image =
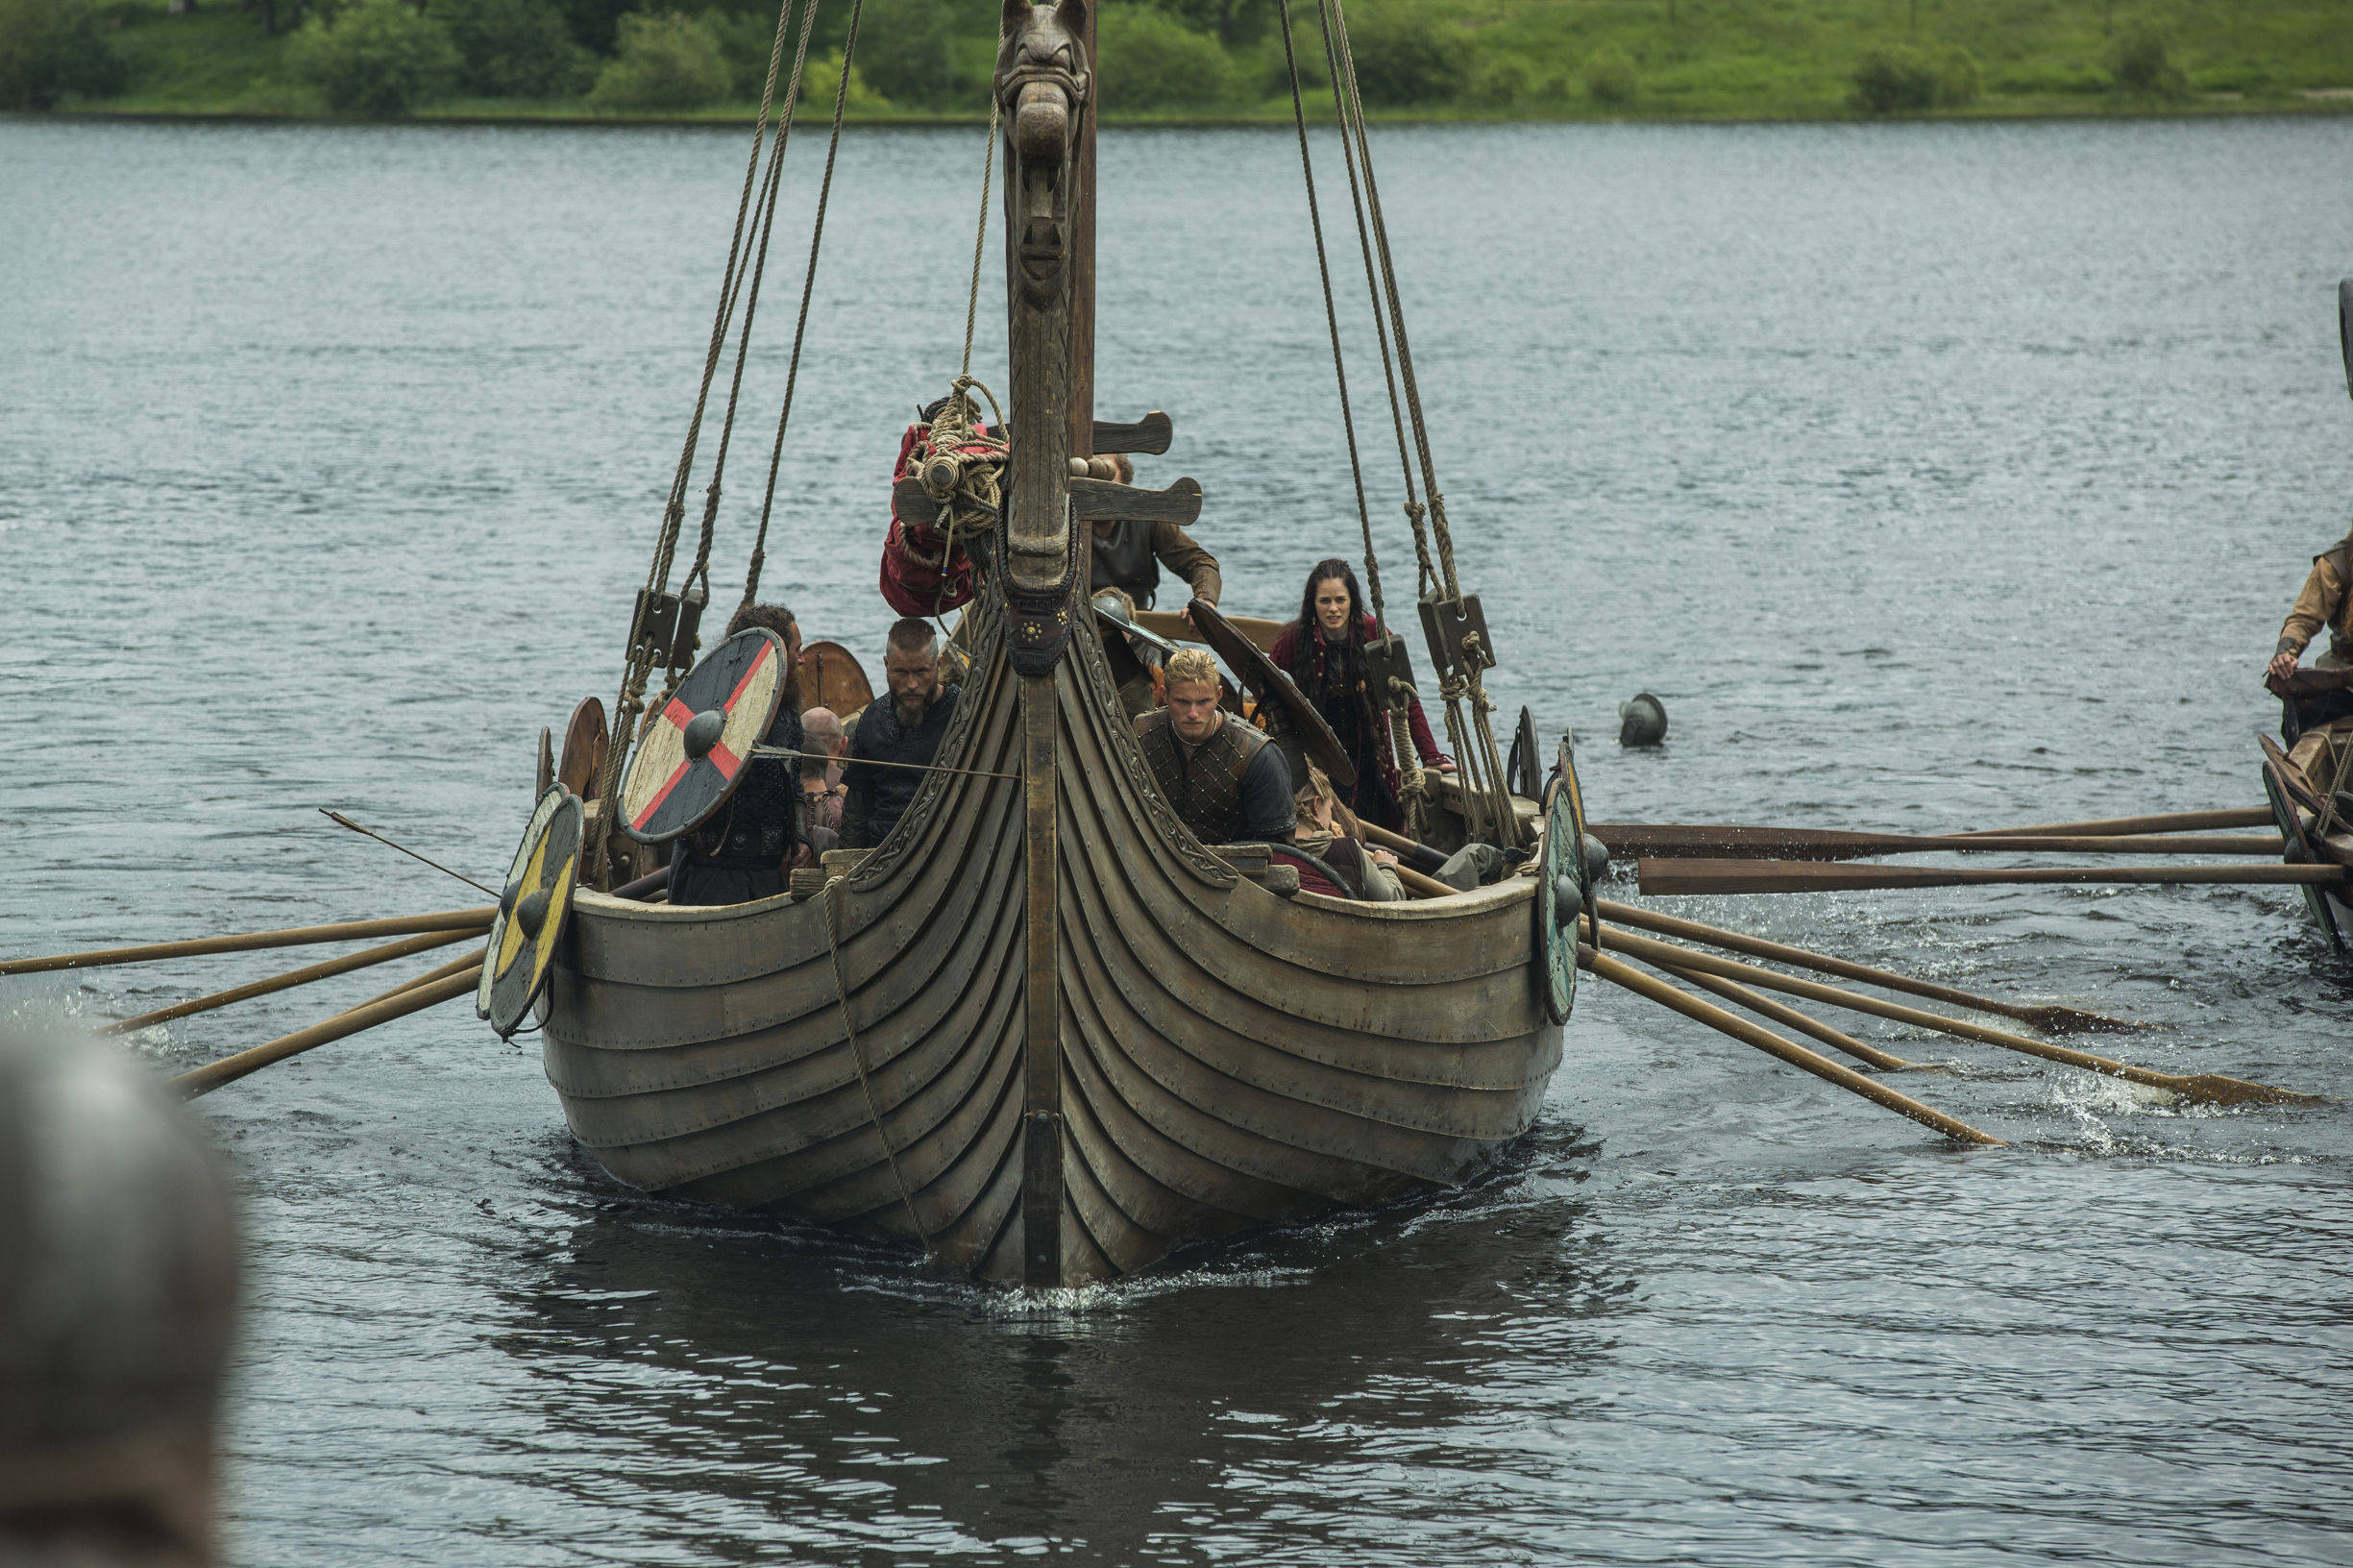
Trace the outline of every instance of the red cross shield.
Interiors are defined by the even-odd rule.
[[[648,722],[623,783],[618,825],[632,839],[649,844],[664,844],[706,821],[727,799],[741,779],[750,749],[764,739],[786,689],[785,649],[781,640],[763,628],[750,628],[725,641],[699,663]]]

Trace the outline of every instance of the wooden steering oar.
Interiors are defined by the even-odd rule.
[[[498,912],[494,906],[424,915],[164,943],[0,962],[0,976],[160,961],[184,957],[431,932],[477,932],[486,930]]]
[[[1693,996],[1605,953],[1597,953],[1588,943],[1578,944],[1578,965],[1598,976],[1646,997],[1955,1139],[1989,1146],[2003,1146],[2003,1141],[1749,1021]]]
[[[2324,1103],[2327,1096],[2301,1093],[2217,1074],[2175,1075],[2133,1066],[2124,1063],[1745,964],[1619,930],[1607,932],[1609,945],[1649,962],[1676,970],[1697,970],[1967,1039],[2160,1089],[2189,1098],[2221,1105],[2250,1103],[2304,1104]]]
[[[2163,1025],[2123,1019],[2056,1004],[2017,1003],[1978,994],[1802,948],[1611,900],[1596,900],[1599,911],[1608,920],[1719,947],[2012,1018],[2055,1032],[2129,1032],[2162,1029]]]

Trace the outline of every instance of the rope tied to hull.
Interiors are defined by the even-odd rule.
[[[927,1260],[934,1255],[933,1241],[919,1213],[895,1150],[882,1123],[881,1112],[862,1052],[856,1029],[850,1016],[846,980],[840,950],[838,890],[843,879],[829,881],[821,896],[824,906],[824,920],[830,960],[837,992],[837,1002],[847,1045],[869,1112],[870,1121],[881,1145],[902,1204]]]

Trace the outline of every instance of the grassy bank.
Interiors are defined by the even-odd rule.
[[[1412,19],[1383,80],[1365,82],[1378,117],[1422,119],[1859,117],[1858,76],[1874,61],[1969,73],[1962,90],[1924,90],[1892,111],[1962,117],[2353,110],[2353,34],[2341,0],[2250,0],[2226,8],[2104,0],[1393,0],[1389,12]],[[266,37],[258,12],[207,0],[192,14],[168,14],[162,0],[114,0],[98,12],[120,67],[118,91],[61,98],[60,110],[138,114],[326,116],[329,101],[290,50],[290,28]],[[1273,0],[1237,0],[1222,42],[1216,33],[1220,0],[1164,0],[1150,28],[1131,26],[1144,0],[1117,0],[1106,11],[1106,119],[1115,123],[1276,121],[1289,116]],[[748,117],[773,17],[706,6],[701,12],[731,62],[728,88],[705,104],[631,107],[587,96],[604,42],[576,1],[565,13],[585,45],[574,93],[538,97],[468,96],[460,87],[428,95],[407,111],[419,119],[723,121]],[[914,71],[870,30],[861,47],[854,120],[879,122],[966,119],[982,99],[998,5],[961,0],[869,0],[868,29],[905,22],[894,13],[935,5],[945,18],[936,61]],[[2128,38],[2161,46],[2163,74],[2137,80],[2121,54]],[[1323,83],[1320,47],[1311,20],[1298,30],[1314,86]],[[1167,69],[1138,71],[1107,58],[1122,42],[1132,60],[1185,56]],[[1360,29],[1377,29],[1385,14],[1360,4]]]

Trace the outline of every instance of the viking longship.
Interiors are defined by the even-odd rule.
[[[977,579],[956,641],[969,657],[952,724],[909,810],[872,852],[836,855],[783,895],[724,907],[668,907],[650,855],[627,841],[633,726],[639,750],[681,744],[659,692],[693,656],[699,600],[668,584],[689,461],[682,460],[654,570],[641,594],[609,746],[594,720],[567,745],[563,775],[587,798],[581,870],[537,1006],[547,1073],[576,1140],[615,1178],[649,1192],[787,1215],[899,1243],[984,1281],[1043,1288],[1097,1282],[1152,1266],[1189,1242],[1446,1188],[1475,1178],[1531,1126],[1559,1057],[1574,980],[1571,919],[1584,897],[1573,769],[1565,740],[1540,805],[1532,767],[1507,778],[1479,676],[1494,660],[1441,531],[1417,603],[1463,763],[1459,778],[1416,777],[1416,836],[1443,846],[1474,834],[1529,856],[1521,871],[1469,890],[1385,905],[1301,893],[1250,851],[1200,843],[1155,784],[1114,687],[1102,625],[1088,605],[1090,518],[1151,516],[1199,490],[1131,491],[1087,460],[1166,435],[1166,420],[1098,426],[1092,405],[1094,86],[1091,4],[1007,5],[991,123],[1005,237],[1011,376],[994,526],[970,541]],[[1329,7],[1326,36],[1360,223],[1380,217],[1342,15]],[[1363,249],[1375,312],[1409,383],[1410,361],[1382,231]],[[705,392],[763,209],[753,201],[728,265]],[[494,934],[494,972],[530,943]],[[1409,517],[1444,513],[1433,475]],[[745,189],[772,202],[774,165]],[[688,770],[674,749],[653,772]]]

